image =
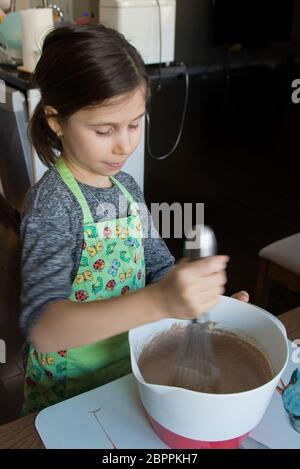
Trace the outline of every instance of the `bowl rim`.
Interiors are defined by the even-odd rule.
[[[183,392],[187,394],[209,396],[213,399],[230,399],[234,396],[243,396],[265,388],[271,386],[275,380],[278,380],[283,373],[289,361],[289,349],[287,333],[284,324],[275,316],[261,307],[248,302],[246,303],[231,297],[221,295],[221,301],[216,307],[217,308],[221,302],[238,302],[245,307],[253,308],[258,310],[266,317],[273,322],[282,334],[285,345],[285,360],[283,365],[279,371],[275,374],[273,378],[262,385],[249,390],[233,393],[216,394],[214,393],[207,393],[171,386],[147,383],[147,382],[138,378],[133,371],[133,375],[138,382],[138,383],[151,389],[155,386],[157,391],[164,393],[176,392],[179,388]],[[129,337],[130,351],[132,354],[132,347],[130,342],[130,338],[136,329],[147,326],[148,324],[129,330]],[[170,319],[174,321],[182,322],[184,321],[189,322],[192,320],[182,320],[174,318],[165,318],[160,321],[164,321]],[[141,373],[139,372],[140,376],[142,377]]]

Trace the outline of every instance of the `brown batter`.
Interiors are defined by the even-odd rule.
[[[259,349],[243,338],[232,332],[216,328],[209,332],[213,353],[210,357],[214,366],[218,371],[218,376],[207,384],[194,368],[182,368],[182,363],[179,359],[178,350],[184,336],[184,328],[176,326],[167,331],[162,333],[153,338],[151,342],[145,346],[139,358],[138,365],[144,379],[147,383],[173,386],[177,386],[198,391],[220,394],[241,392],[257,388],[274,378],[274,373],[268,359]],[[198,369],[203,370],[203,363],[200,358]]]

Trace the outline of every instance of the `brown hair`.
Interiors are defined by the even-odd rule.
[[[45,105],[51,106],[57,110],[57,118],[59,122],[66,121],[69,117],[80,109],[99,104],[109,99],[132,91],[143,84],[146,88],[146,100],[149,96],[149,81],[142,58],[135,48],[119,32],[101,25],[68,25],[52,30],[45,38],[41,57],[36,67],[33,79],[34,84],[41,90],[41,99],[34,112],[29,124],[29,135],[32,143],[42,162],[49,167],[54,164],[57,157],[55,150],[62,151],[61,141],[48,124],[44,110]]]

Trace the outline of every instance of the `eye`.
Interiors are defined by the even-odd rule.
[[[140,123],[136,123],[138,124],[133,124],[129,125],[129,129],[133,130],[137,130],[140,126]]]
[[[99,131],[95,131],[98,136],[103,136],[103,137],[112,135],[113,131],[112,127],[111,129],[108,129],[110,130],[104,132],[103,130],[103,132]]]

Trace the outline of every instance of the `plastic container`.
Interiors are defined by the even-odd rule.
[[[6,15],[0,25],[0,45],[2,45],[10,56],[17,59],[22,59],[22,37],[21,16],[20,12],[14,12]]]

